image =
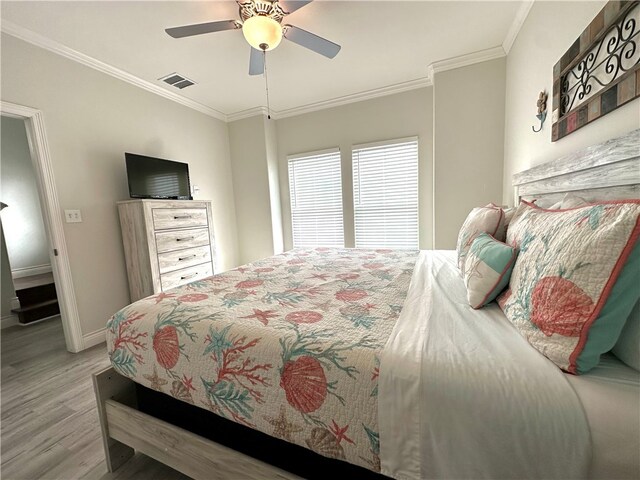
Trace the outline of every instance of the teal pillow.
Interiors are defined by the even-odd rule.
[[[464,280],[467,291],[467,298],[471,308],[478,309],[494,300],[508,284],[517,255],[516,248],[499,241],[487,233],[481,233],[475,239],[470,248],[465,261]]]

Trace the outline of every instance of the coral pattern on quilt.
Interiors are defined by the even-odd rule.
[[[508,318],[532,345],[561,368],[577,374],[577,358],[588,339],[587,332],[606,300],[608,282],[614,282],[619,269],[619,260],[634,244],[639,232],[638,220],[640,203],[628,202],[592,205],[570,210],[543,210],[525,202],[520,204],[507,232],[507,243],[519,247],[519,254],[512,273],[508,289],[497,300]]]
[[[345,460],[375,471],[380,471],[377,396],[379,355],[394,327],[407,293],[418,251],[367,250],[318,248],[314,250],[294,250],[143,299],[117,312],[107,323],[108,350],[111,363],[117,371],[143,385],[211,411],[225,418],[310,449],[324,456]]]

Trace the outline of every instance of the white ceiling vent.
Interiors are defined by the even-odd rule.
[[[159,80],[161,80],[168,84],[173,86],[179,89],[183,89],[187,87],[191,86],[195,84],[195,82],[175,72],[160,78]]]

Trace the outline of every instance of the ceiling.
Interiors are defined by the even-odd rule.
[[[332,60],[284,40],[279,47],[267,55],[271,107],[277,112],[425,78],[430,63],[502,45],[517,14],[521,2],[499,1],[327,1],[317,0],[288,16],[285,21],[315,33],[341,45],[341,52]],[[227,116],[265,105],[264,77],[248,75],[249,47],[239,30],[222,32],[174,40],[163,31],[166,27],[238,18],[238,7],[233,1],[214,2],[84,1],[76,2],[2,1],[2,18],[79,52],[218,111]],[[158,78],[176,71],[198,84],[180,91],[161,82]]]

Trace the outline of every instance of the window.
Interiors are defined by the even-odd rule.
[[[379,144],[358,146],[352,149],[354,194],[355,236],[355,246],[359,248],[377,248],[382,247],[402,249],[418,249],[418,144],[417,137]]]
[[[319,246],[344,247],[343,215],[340,154],[339,149],[300,156],[289,157],[288,162],[293,240],[293,247],[312,247]]]

